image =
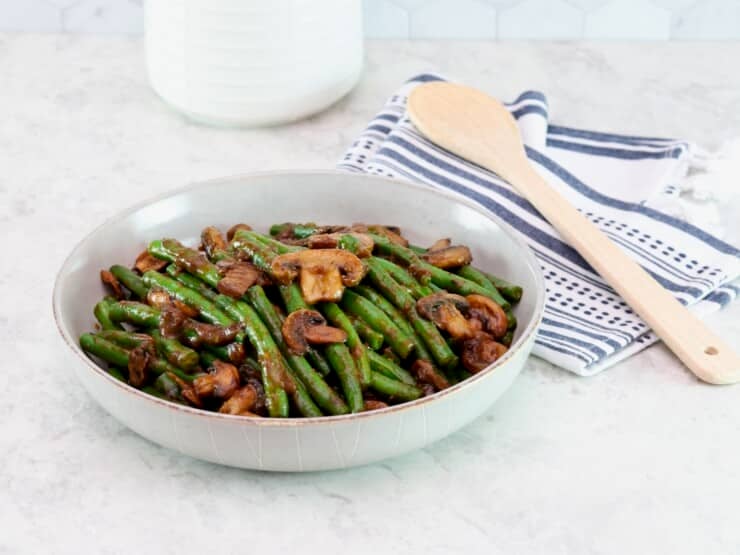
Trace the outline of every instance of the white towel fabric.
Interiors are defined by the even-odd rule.
[[[740,250],[686,220],[680,195],[684,177],[707,157],[688,141],[659,138],[618,135],[552,125],[549,121],[547,100],[541,92],[527,91],[507,106],[517,120],[530,159],[545,179],[680,300],[702,315],[720,308],[738,296],[740,288],[729,283],[740,275]],[[518,230],[541,262],[547,288],[545,316],[534,347],[534,354],[580,375],[592,375],[657,341],[647,326],[530,205],[499,177],[436,147],[419,134],[405,113],[406,99],[413,86],[442,78],[426,73],[409,80],[389,101],[353,144],[339,164],[339,168],[420,182],[461,194],[490,210]]]

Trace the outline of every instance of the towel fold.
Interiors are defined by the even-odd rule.
[[[730,283],[740,275],[740,249],[687,221],[680,196],[685,175],[707,155],[690,142],[665,138],[629,136],[566,127],[550,123],[547,99],[540,91],[526,91],[507,106],[518,123],[529,158],[544,178],[677,298],[701,315],[716,310],[737,298],[740,288]],[[500,217],[520,232],[541,263],[547,289],[544,317],[533,353],[579,375],[592,375],[658,340],[645,324],[572,247],[568,245],[525,199],[497,176],[436,147],[420,135],[406,115],[406,103],[409,92],[420,83],[443,79],[437,75],[425,74],[411,79],[393,96],[347,151],[337,167],[344,170],[368,173],[419,182],[465,196]]]

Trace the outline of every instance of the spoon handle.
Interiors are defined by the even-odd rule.
[[[634,261],[545,181],[524,158],[520,164],[511,165],[505,175],[497,168],[500,175],[518,189],[559,232],[594,268],[650,326],[653,330],[691,371],[701,380],[714,384],[727,384],[740,382],[740,358],[730,346],[712,332]]]

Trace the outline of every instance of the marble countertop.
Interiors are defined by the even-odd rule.
[[[186,123],[158,100],[146,85],[141,39],[0,34],[0,234],[5,255],[0,274],[0,350],[5,353],[0,383],[0,549],[0,553],[184,553],[188,552],[321,553],[620,553],[737,553],[740,548],[737,502],[740,497],[740,389],[700,385],[661,344],[591,379],[577,378],[534,358],[507,395],[480,419],[449,438],[414,454],[359,469],[316,474],[281,475],[242,471],[200,462],[151,444],[120,425],[95,404],[74,377],[52,321],[50,299],[54,276],[67,252],[86,233],[121,208],[185,182],[256,170],[330,167],[398,83],[421,70],[437,70],[506,98],[527,87],[547,91],[557,120],[573,125],[631,133],[687,137],[711,146],[740,133],[740,75],[717,60],[740,59],[740,43],[571,43],[369,42],[366,71],[357,89],[325,113],[287,127],[246,131],[210,129]],[[711,316],[709,325],[734,344],[740,337],[740,305]],[[740,237],[740,207],[737,200],[722,207],[735,243]]]

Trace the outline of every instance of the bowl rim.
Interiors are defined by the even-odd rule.
[[[441,190],[425,184],[368,174],[339,170],[294,169],[252,172],[192,182],[183,186],[168,190],[136,203],[116,213],[94,228],[78,241],[62,263],[56,275],[52,295],[52,306],[55,323],[58,331],[70,350],[80,358],[87,368],[121,389],[123,393],[133,394],[149,402],[160,404],[166,409],[183,412],[201,417],[242,423],[246,425],[288,427],[296,427],[320,424],[331,424],[386,415],[396,412],[413,409],[456,394],[490,376],[496,368],[505,364],[525,345],[538,328],[543,317],[545,292],[544,280],[540,266],[530,248],[513,227],[496,215],[461,195]],[[61,277],[67,273],[77,254],[94,235],[104,228],[126,218],[135,212],[155,203],[194,190],[231,182],[283,175],[296,177],[310,175],[340,175],[349,179],[378,180],[440,196],[473,210],[495,223],[520,247],[527,265],[532,272],[536,283],[534,315],[514,345],[498,360],[474,375],[448,388],[425,397],[377,410],[339,415],[327,415],[316,417],[299,417],[280,418],[231,415],[208,411],[176,403],[150,395],[115,378],[86,355],[76,339],[62,323],[62,313],[59,289]]]

